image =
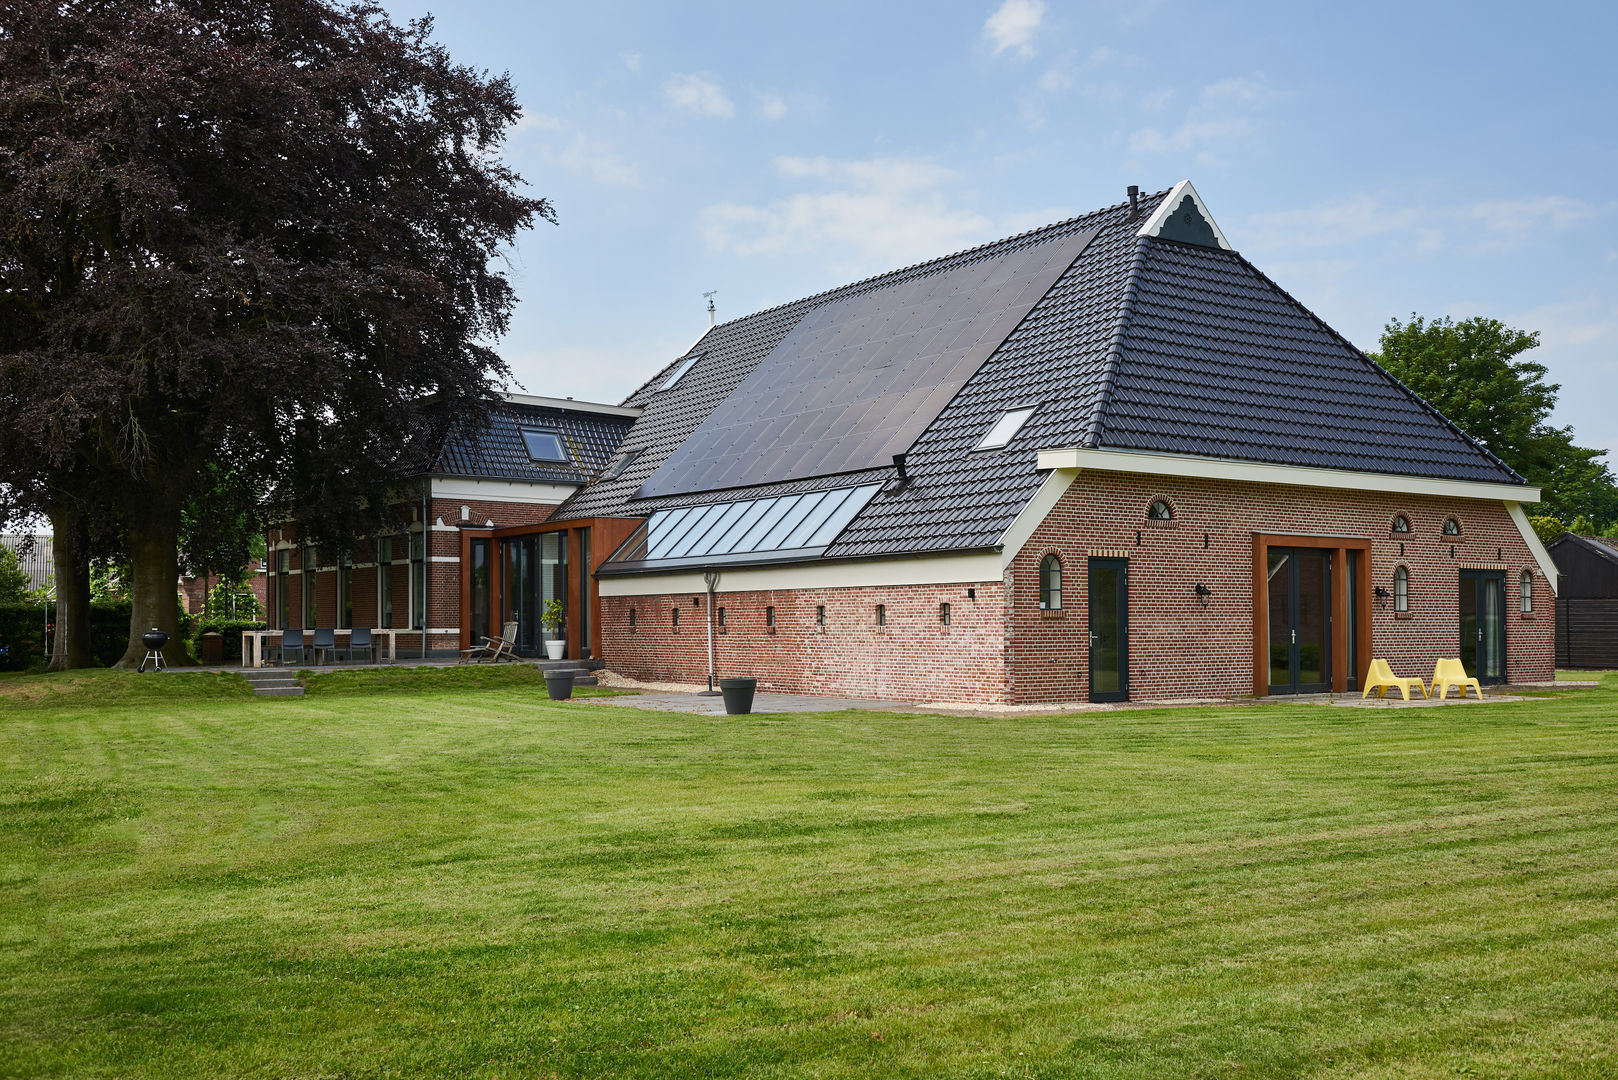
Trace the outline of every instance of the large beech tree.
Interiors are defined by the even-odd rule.
[[[69,538],[91,531],[57,516],[60,509],[119,528],[133,572],[130,662],[142,652],[137,635],[153,625],[171,632],[174,661],[181,662],[174,605],[181,512],[221,467],[273,497],[318,542],[345,543],[382,519],[390,492],[421,465],[421,448],[484,416],[507,369],[486,344],[504,332],[514,296],[497,259],[519,230],[553,214],[546,200],[527,196],[497,153],[519,110],[510,80],[456,65],[430,38],[429,20],[397,27],[375,6],[336,7],[318,0],[0,0],[0,414],[0,484],[28,493]]]

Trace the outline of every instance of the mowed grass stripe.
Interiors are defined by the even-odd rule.
[[[0,679],[1,1070],[11,1075],[164,1076],[1606,1076],[1618,1071],[1618,798],[1618,687],[1524,703],[1389,711],[1270,705],[991,719],[873,713],[707,718],[541,700],[542,688],[480,671],[477,684],[391,679],[384,688],[331,676],[305,699],[244,700],[216,679],[135,680],[110,672],[48,687]]]

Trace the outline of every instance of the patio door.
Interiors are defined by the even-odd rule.
[[[1091,558],[1088,563],[1089,623],[1089,659],[1090,701],[1095,702],[1128,701],[1128,599],[1127,560],[1112,558]]]
[[[1460,658],[1467,674],[1476,678],[1483,684],[1498,684],[1505,680],[1504,573],[1496,571],[1464,571],[1460,572],[1459,612]]]
[[[1269,688],[1271,694],[1319,693],[1331,689],[1331,595],[1332,553],[1326,549],[1270,547],[1267,556],[1267,577]]]
[[[515,653],[525,656],[540,656],[544,651],[544,642],[551,635],[542,625],[543,612],[550,600],[559,599],[565,607],[567,600],[567,548],[565,532],[555,531],[514,537],[502,541],[503,560],[501,621],[515,621],[518,625]]]

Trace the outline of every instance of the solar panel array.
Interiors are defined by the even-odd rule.
[[[635,497],[646,498],[743,487],[884,467],[911,445],[1089,243],[1095,228],[825,304],[809,312],[642,485]]]
[[[880,485],[862,486],[665,510],[652,514],[635,540],[614,562],[661,562],[686,559],[719,560],[826,547],[870,500]]]

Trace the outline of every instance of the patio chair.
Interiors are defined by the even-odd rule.
[[[277,649],[279,662],[284,664],[289,662],[289,654],[296,654],[298,664],[303,663],[305,647],[302,629],[287,629],[282,632]]]
[[[514,621],[503,623],[501,638],[482,637],[482,644],[461,651],[460,663],[481,662],[497,662],[501,660],[515,660],[514,647],[518,624]]]
[[[1413,685],[1425,698],[1429,695],[1421,678],[1406,678],[1395,676],[1387,662],[1382,659],[1373,659],[1367,673],[1362,700],[1375,690],[1379,698],[1384,698],[1388,690],[1393,689],[1399,690],[1407,702],[1411,699],[1410,690]]]
[[[375,663],[375,654],[371,628],[355,628],[350,631],[347,653],[347,662],[353,662],[355,652],[364,651],[367,655],[367,663]]]
[[[313,630],[312,648],[315,654],[315,662],[320,664],[322,652],[327,653],[334,663],[336,658],[335,631],[331,628],[317,628]]]
[[[1478,680],[1467,675],[1461,659],[1438,659],[1432,679],[1432,693],[1441,700],[1446,698],[1448,690],[1453,687],[1459,691],[1459,696],[1465,700],[1467,688],[1475,690],[1480,701],[1483,697],[1481,686]]]

